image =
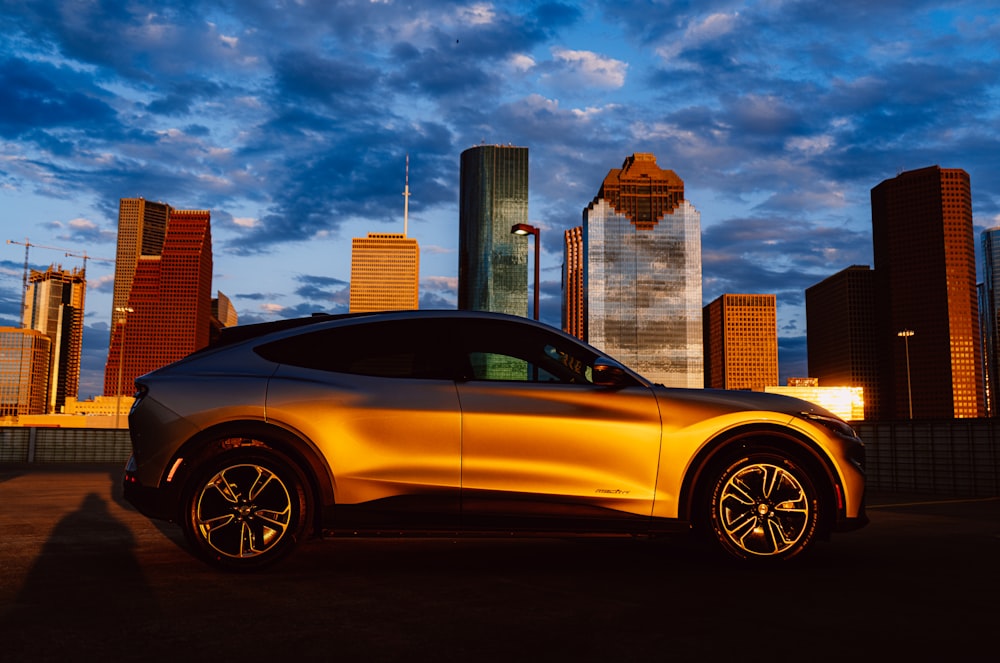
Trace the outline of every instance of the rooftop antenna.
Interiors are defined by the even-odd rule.
[[[408,152],[406,158],[405,185],[404,193],[402,194],[404,197],[404,237],[406,237],[408,232],[408,206],[410,194],[409,190],[408,181],[409,159]]]

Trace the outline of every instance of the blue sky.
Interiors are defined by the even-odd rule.
[[[528,2],[264,0],[0,0],[0,238],[64,248],[99,258],[114,258],[118,198],[140,196],[182,208],[212,210],[215,287],[231,298],[244,323],[347,308],[351,238],[371,232],[402,232],[404,162],[410,154],[410,233],[421,245],[421,307],[455,307],[459,155],[467,147],[484,142],[528,146],[530,155],[529,221],[542,229],[542,318],[558,327],[562,231],[578,223],[606,173],[634,152],[650,152],[685,181],[687,198],[701,212],[704,302],[727,292],[776,294],[779,308],[779,361],[782,378],[806,374],[804,289],[851,264],[871,264],[870,188],[900,172],[935,164],[970,172],[976,233],[1000,223],[1000,9],[994,0],[952,2],[913,0]],[[113,268],[95,259],[90,264],[81,398],[99,393],[106,355]],[[0,244],[0,325],[18,324],[24,247]],[[79,259],[37,247],[28,256],[33,268],[81,266]]]

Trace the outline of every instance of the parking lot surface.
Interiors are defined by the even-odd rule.
[[[256,575],[218,573],[188,555],[178,527],[147,520],[121,500],[120,467],[103,465],[0,465],[0,658],[5,661],[260,661],[267,660],[462,661],[813,660],[970,660],[991,649],[1000,613],[1000,499],[955,500],[897,495],[872,495],[868,528],[835,536],[805,559],[780,569],[755,570],[705,557],[688,535],[652,540],[629,538],[433,538],[327,539],[310,541],[281,565]]]

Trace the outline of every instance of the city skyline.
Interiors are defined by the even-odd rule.
[[[421,307],[456,306],[459,154],[480,142],[523,145],[531,150],[528,222],[542,229],[542,320],[558,327],[563,232],[579,223],[579,211],[593,196],[593,186],[623,154],[650,152],[681,177],[702,218],[703,304],[725,293],[775,293],[778,304],[779,364],[783,378],[805,372],[804,289],[851,265],[872,265],[870,188],[900,172],[936,164],[970,173],[975,235],[1000,224],[1000,187],[997,43],[1000,8],[984,0],[953,7],[918,1],[904,6],[798,2],[794,7],[755,3],[643,4],[424,3],[410,15],[392,3],[304,4],[280,10],[254,5],[236,15],[213,3],[168,3],[122,5],[45,2],[13,5],[2,15],[0,129],[5,158],[0,164],[4,238],[114,257],[118,199],[133,195],[182,208],[212,210],[216,287],[229,294],[244,323],[347,309],[351,236],[403,230],[404,155],[410,153],[410,235],[421,243]],[[89,262],[83,373],[102,375],[111,323],[111,265]],[[0,324],[17,326],[24,247],[8,246],[0,256]],[[31,268],[81,266],[55,250],[31,249]],[[81,384],[82,398],[101,388]]]

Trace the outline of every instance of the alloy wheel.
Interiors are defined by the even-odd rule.
[[[203,540],[211,549],[226,557],[240,559],[251,558],[266,553],[280,543],[289,531],[292,521],[293,504],[289,488],[278,474],[260,464],[239,464],[223,468],[203,484],[195,499],[194,522]]]
[[[717,505],[717,517],[724,534],[733,545],[752,556],[774,556],[783,554],[797,544],[806,532],[811,520],[810,501],[802,484],[791,472],[780,466],[768,463],[753,463],[740,468],[729,476],[721,488]]]

